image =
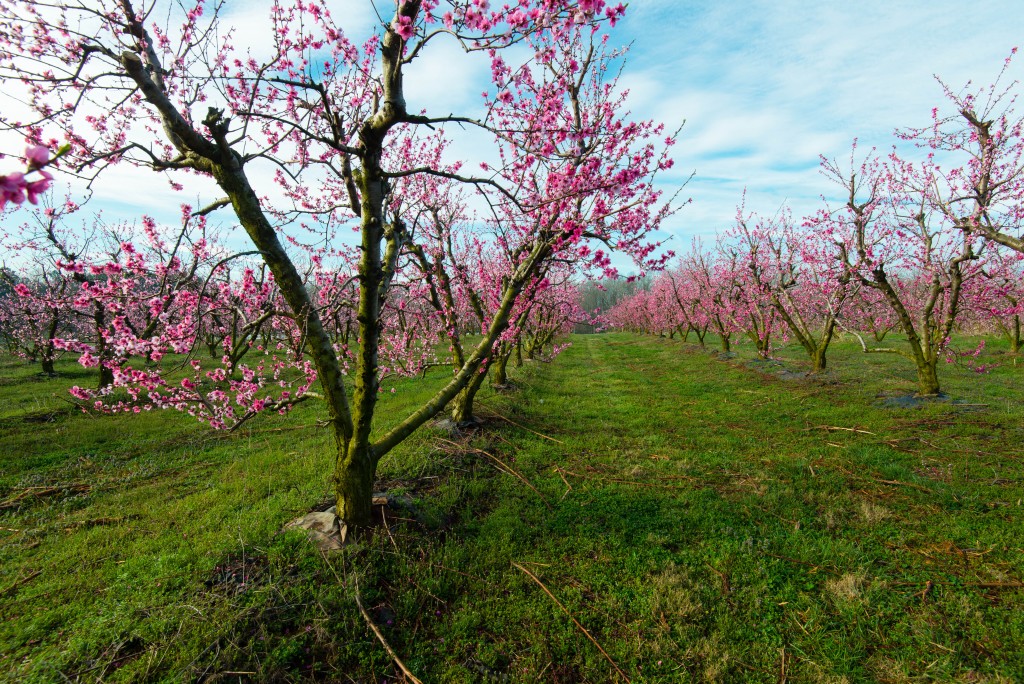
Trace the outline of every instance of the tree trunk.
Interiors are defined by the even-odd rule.
[[[99,378],[98,389],[103,390],[113,384],[113,371],[105,365],[108,359],[107,346],[106,339],[103,334],[106,329],[106,312],[104,306],[97,302],[94,305],[93,317],[94,329],[97,338],[95,355],[99,360]]]
[[[113,385],[114,380],[113,371],[103,363],[101,361],[99,368],[99,383],[98,388],[101,390],[110,386]]]
[[[812,366],[812,370],[811,372],[815,374],[824,372],[827,366],[826,349],[825,347],[819,347],[811,354]]]
[[[941,393],[937,373],[937,359],[930,362],[927,360],[921,360],[917,361],[917,370],[919,389],[917,396],[935,396]]]
[[[517,339],[515,352],[516,356],[515,366],[520,369],[523,365],[522,346],[522,341]]]
[[[334,474],[334,482],[338,517],[351,528],[368,527],[371,523],[373,484],[375,480],[376,464],[368,444],[358,445],[355,438],[347,442],[339,435],[336,440],[338,444],[338,456]],[[346,533],[350,534],[355,530],[349,529]]]
[[[482,385],[484,378],[487,376],[486,368],[475,374],[466,387],[462,389],[452,402],[452,420],[458,425],[472,422],[474,420],[473,409],[475,396]]]
[[[731,346],[730,335],[726,334],[721,336],[721,348],[723,352],[727,353],[731,352]]]
[[[56,351],[53,341],[57,331],[56,321],[50,326],[50,334],[41,351],[42,373],[50,377],[55,377],[56,375],[54,364],[55,364]]]
[[[492,386],[504,386],[508,384],[507,369],[507,364],[511,354],[511,352],[501,354],[495,361],[491,380]]]

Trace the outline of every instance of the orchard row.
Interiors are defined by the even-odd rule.
[[[778,338],[795,339],[806,352],[815,373],[826,369],[828,347],[839,331],[856,335],[864,352],[896,353],[907,357],[916,367],[920,395],[939,394],[939,361],[978,354],[980,348],[966,354],[951,347],[951,335],[964,329],[1002,334],[1015,354],[1022,349],[1021,318],[1024,313],[1024,244],[1020,237],[1024,208],[1024,120],[1012,110],[1020,85],[997,83],[974,92],[947,92],[947,107],[933,109],[931,126],[897,132],[897,136],[916,145],[917,159],[909,160],[895,150],[886,155],[859,151],[855,141],[848,163],[823,158],[820,172],[832,182],[838,203],[825,203],[816,213],[796,221],[787,210],[766,217],[739,207],[733,226],[719,234],[712,249],[695,242],[690,250],[655,279],[651,287],[622,300],[609,313],[609,321],[618,328],[695,335],[702,345],[709,331],[719,337],[726,352],[734,335],[747,335],[763,358]],[[907,345],[881,346],[889,330],[900,330]]]
[[[184,411],[218,428],[234,428],[265,410],[283,411],[312,396],[317,371],[307,359],[306,338],[264,263],[231,254],[215,238],[204,217],[183,206],[181,228],[173,232],[145,216],[139,225],[92,223],[85,242],[69,224],[81,208],[69,203],[59,209],[47,208],[20,227],[6,249],[19,257],[20,268],[0,270],[0,336],[8,352],[40,365],[41,373],[53,375],[56,359],[69,352],[98,373],[96,388],[75,387],[71,392],[97,412],[133,412],[167,407]],[[484,335],[500,303],[502,279],[509,276],[509,263],[489,244],[445,229],[451,226],[433,223],[403,261],[392,293],[381,308],[383,331],[378,349],[380,379],[417,376],[436,366],[460,368],[465,364],[467,338]],[[556,340],[589,318],[581,309],[572,269],[555,264],[518,299],[509,324],[461,400],[453,406],[453,419],[460,423],[472,419],[472,399],[490,369],[493,384],[506,385],[508,361],[557,354]],[[346,374],[352,369],[359,348],[357,250],[351,248],[340,263],[327,270],[315,258],[302,278]],[[449,273],[436,267],[445,261],[466,265]]]

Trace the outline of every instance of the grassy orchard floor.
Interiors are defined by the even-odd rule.
[[[459,450],[434,431],[423,431],[383,462],[380,474],[393,494],[408,493],[415,511],[394,510],[370,540],[325,559],[297,533],[278,534],[281,525],[328,497],[329,435],[314,426],[316,406],[255,421],[237,435],[213,434],[175,412],[95,418],[70,411],[62,390],[93,378],[69,363],[58,380],[38,380],[33,369],[7,359],[0,369],[0,671],[9,681],[393,681],[397,668],[360,618],[354,599],[357,579],[364,603],[410,669],[426,682],[614,681],[613,666],[517,563],[540,579],[633,681],[839,682],[1020,681],[1024,676],[1024,459],[1020,369],[1007,355],[985,354],[1002,365],[986,376],[944,367],[946,391],[972,406],[939,403],[915,409],[883,408],[877,395],[913,392],[915,375],[902,358],[863,355],[845,342],[830,355],[834,370],[825,381],[780,379],[775,366],[752,363],[749,346],[725,362],[678,340],[604,335],[580,337],[555,364],[537,364],[516,372],[517,392],[484,395],[480,412],[502,415],[525,428],[497,419]],[[443,378],[441,370],[426,382],[408,382],[382,400],[382,413],[398,416]],[[807,367],[796,348],[780,352],[790,371]],[[488,453],[534,485],[534,491],[480,452]]]

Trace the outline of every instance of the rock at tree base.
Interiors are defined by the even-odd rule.
[[[309,513],[287,524],[284,529],[302,529],[324,551],[340,550],[344,545],[347,534],[347,526],[341,522],[336,513],[336,508],[326,511]]]
[[[450,418],[441,419],[434,422],[434,427],[448,434],[449,437],[460,437],[465,431],[474,430],[483,425],[483,421],[479,418],[475,416],[469,420],[456,423]]]
[[[283,529],[300,529],[305,531],[308,537],[324,551],[340,550],[346,544],[348,527],[337,515],[337,505],[331,505],[324,510],[315,510],[286,524]],[[372,506],[392,506],[394,500],[386,492],[373,492],[372,497]],[[413,510],[410,501],[399,500],[401,504]]]

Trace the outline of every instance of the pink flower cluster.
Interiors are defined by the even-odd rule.
[[[49,189],[53,176],[43,168],[51,162],[48,148],[44,146],[28,146],[24,157],[28,167],[26,172],[14,172],[0,176],[0,211],[4,208],[9,201],[19,206],[27,199],[33,205],[38,204],[38,197]],[[39,177],[35,181],[28,178],[33,174]]]

